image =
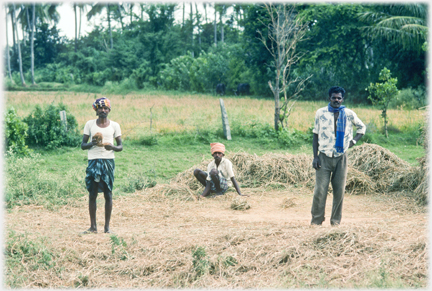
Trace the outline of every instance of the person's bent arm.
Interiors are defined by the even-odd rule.
[[[93,140],[89,143],[88,144],[89,136],[89,135],[84,134],[83,137],[81,147],[82,150],[86,150],[92,148],[92,147],[97,145],[97,142],[94,140]]]
[[[313,164],[313,168],[317,170],[318,169],[321,167],[320,158],[319,160],[318,153],[318,149],[319,145],[318,138],[318,134],[313,133],[313,157],[314,155]]]
[[[240,189],[240,188],[235,178],[236,177],[231,177],[231,182],[232,180],[233,185],[237,192],[240,196],[250,196],[248,195],[242,195]]]
[[[362,138],[363,134],[359,133],[357,133],[355,137],[350,142],[349,148],[352,148],[350,147],[354,146],[353,140],[357,141],[356,142],[356,143]]]

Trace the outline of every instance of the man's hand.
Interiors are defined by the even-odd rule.
[[[92,146],[97,146],[97,144],[98,144],[96,139],[93,137],[91,142]]]
[[[114,150],[114,148],[113,144],[107,144],[103,146],[105,147],[104,148],[107,150]]]
[[[319,170],[317,169],[321,168],[321,165],[319,157],[315,157],[313,161],[312,165],[315,170]]]

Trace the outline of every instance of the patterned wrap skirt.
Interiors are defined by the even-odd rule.
[[[217,176],[219,176],[221,192],[220,195],[222,195],[227,191],[229,187],[227,183],[227,179],[220,174]],[[216,187],[213,181],[211,180],[210,179],[211,191],[212,193],[216,193]]]
[[[88,166],[86,170],[86,174],[85,181],[87,190],[91,193],[92,185],[92,181],[98,182],[98,193],[102,193],[104,189],[103,184],[99,182],[104,181],[111,193],[113,188],[114,176],[115,164],[114,159],[94,159],[92,160],[88,160]]]

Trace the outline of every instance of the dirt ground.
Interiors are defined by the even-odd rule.
[[[103,195],[99,195],[97,217],[99,234],[78,235],[90,226],[86,196],[73,204],[52,211],[36,206],[17,207],[6,213],[6,231],[14,230],[15,236],[25,234],[28,240],[41,241],[53,255],[54,266],[48,268],[24,266],[24,273],[17,266],[7,269],[5,279],[9,287],[18,285],[24,288],[60,288],[64,287],[123,288],[334,288],[403,287],[426,288],[428,271],[427,210],[399,196],[377,194],[345,195],[342,223],[336,227],[330,226],[331,194],[327,199],[326,220],[322,226],[310,226],[312,195],[311,189],[292,187],[284,190],[254,189],[242,189],[251,196],[243,199],[251,206],[248,210],[232,210],[231,203],[239,197],[233,191],[224,196],[191,201],[182,201],[165,198],[158,200],[149,200],[145,190],[126,197],[115,197],[111,228],[115,235],[102,233],[104,217]]]

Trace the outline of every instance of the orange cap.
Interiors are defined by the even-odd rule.
[[[224,153],[225,151],[225,146],[221,143],[212,143],[210,144],[211,148],[211,153],[212,155],[216,152],[219,152]]]

